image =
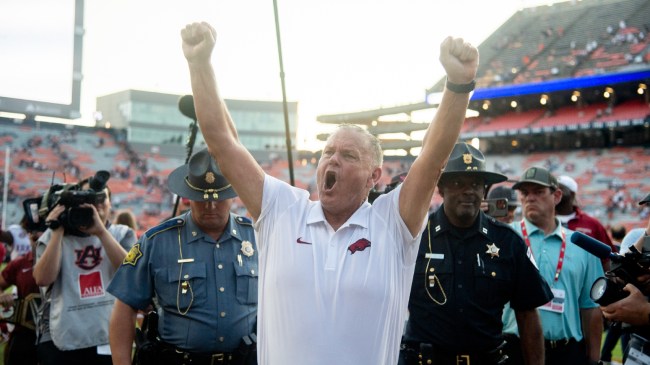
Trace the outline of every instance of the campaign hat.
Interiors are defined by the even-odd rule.
[[[441,179],[452,179],[458,175],[474,175],[483,178],[485,185],[490,185],[508,180],[506,176],[498,173],[487,171],[486,166],[485,157],[479,150],[467,143],[456,143],[451,153],[448,161],[441,175]]]
[[[230,184],[222,174],[220,169],[216,162],[210,155],[206,147],[192,156],[191,156],[187,164],[181,166],[172,171],[168,177],[167,183],[170,191],[181,197],[194,201],[219,201],[236,197],[237,194]]]

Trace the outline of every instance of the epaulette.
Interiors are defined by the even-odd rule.
[[[252,220],[246,217],[240,216],[236,216],[235,220],[236,220],[238,224],[243,225],[247,225],[252,226],[253,223]]]
[[[185,220],[179,217],[175,217],[168,220],[146,231],[144,235],[145,235],[146,239],[150,239],[159,233],[177,227],[185,225]]]

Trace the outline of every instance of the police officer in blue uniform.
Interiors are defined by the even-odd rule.
[[[137,348],[136,363],[147,364],[256,364],[255,340],[258,276],[258,255],[251,220],[230,213],[230,208],[236,193],[221,173],[219,167],[205,148],[191,157],[188,163],[174,170],[167,179],[170,191],[190,200],[190,210],[166,221],[146,232],[130,251],[107,289],[117,298],[110,324],[110,343],[114,364],[131,364],[131,356],[137,310],[146,310],[153,300],[158,316],[158,325],[150,325],[148,338],[152,340],[145,348]]]
[[[526,245],[513,229],[480,211],[481,204],[489,185],[507,180],[506,176],[486,171],[484,156],[480,151],[465,143],[457,143],[454,148],[438,183],[439,192],[443,199],[443,205],[429,217],[426,228],[422,235],[409,302],[409,317],[400,353],[400,364],[469,365],[494,365],[509,364],[502,339],[502,314],[505,304],[510,301],[517,313],[526,334],[526,344],[531,359],[537,356],[543,358],[543,339],[541,326],[536,307],[548,302],[552,297],[550,289],[532,262],[528,259]]]

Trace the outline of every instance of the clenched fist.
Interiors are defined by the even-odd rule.
[[[216,41],[216,31],[211,25],[205,22],[197,23],[188,24],[185,28],[181,30],[181,34],[183,51],[185,57],[189,63],[209,62],[212,51]]]
[[[460,38],[447,37],[441,44],[440,49],[440,61],[447,74],[447,78],[450,82],[458,84],[467,84],[475,79],[478,67],[479,58],[479,54],[477,49],[469,43]]]

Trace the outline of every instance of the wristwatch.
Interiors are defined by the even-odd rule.
[[[55,230],[61,227],[61,223],[57,220],[49,220],[45,222],[45,226],[50,229]]]

